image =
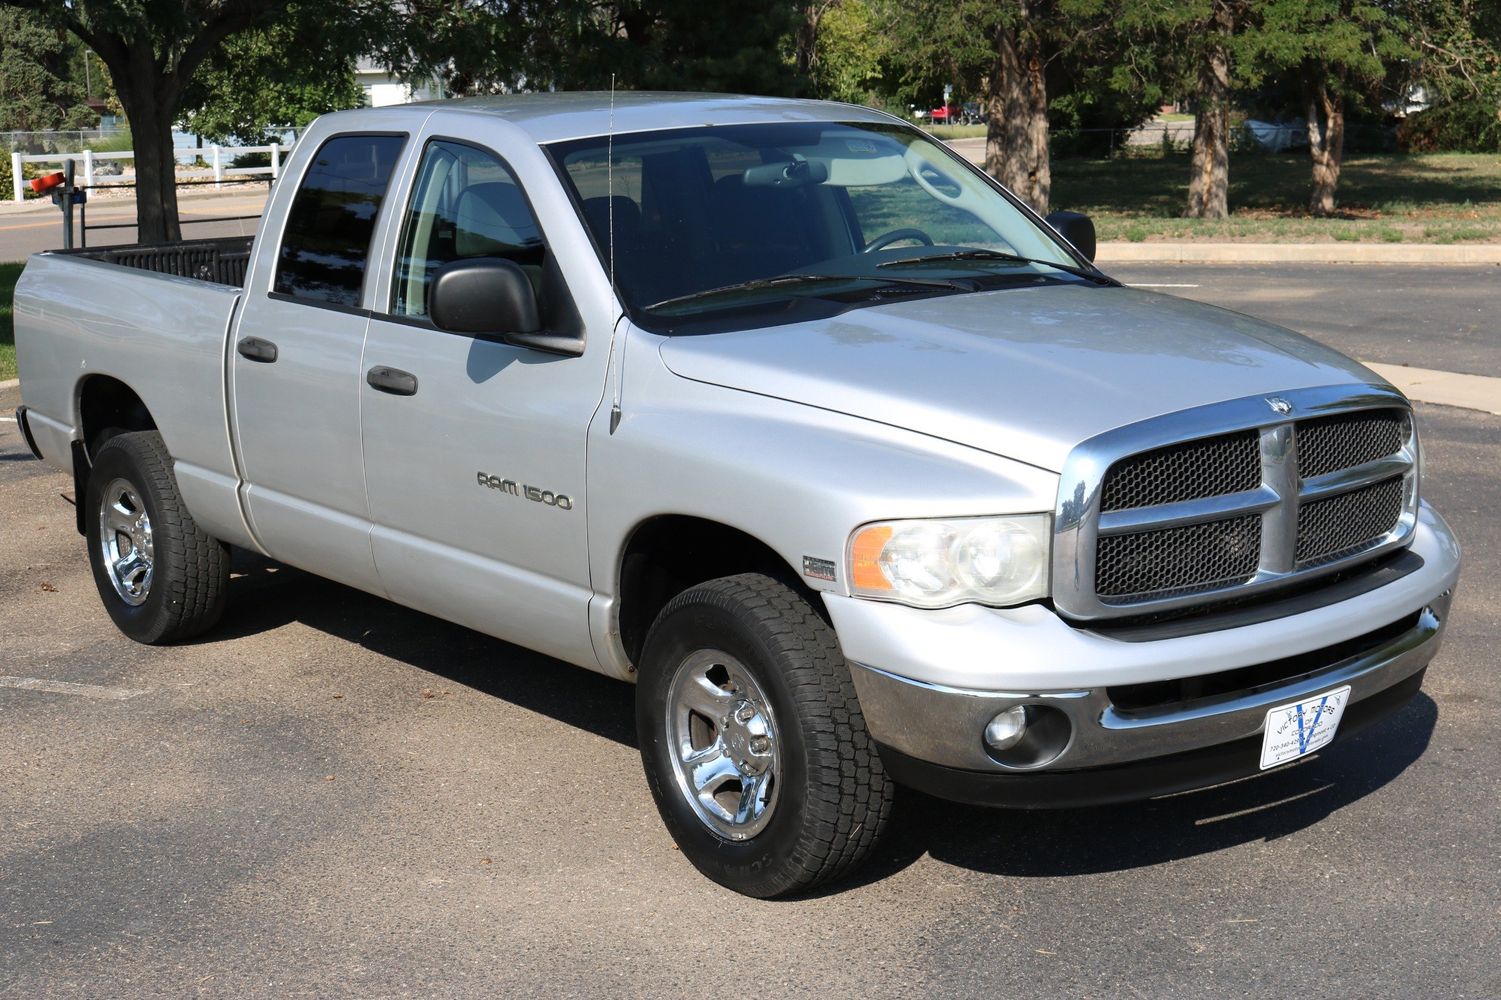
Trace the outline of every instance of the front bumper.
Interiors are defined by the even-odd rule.
[[[827,602],[849,661],[866,723],[895,777],[947,797],[996,804],[1035,805],[1128,799],[1208,784],[1258,770],[1260,736],[1267,710],[1349,684],[1351,691],[1341,736],[1393,709],[1415,692],[1440,643],[1459,569],[1459,549],[1442,517],[1424,507],[1406,571],[1380,586],[1285,616],[1204,631],[1143,638],[1074,628],[1042,608],[956,610],[925,619],[916,636],[909,627],[921,612],[835,597]],[[997,713],[1016,704],[1048,705],[1066,715],[1072,727],[1063,750],[1040,767],[1007,766],[986,750],[982,730]],[[1134,702],[1123,695],[1156,686],[1168,693]],[[870,630],[877,617],[889,623],[890,631]]]

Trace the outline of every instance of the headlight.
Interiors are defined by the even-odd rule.
[[[847,556],[847,577],[856,596],[879,598],[925,608],[940,608],[968,602],[1004,607],[1047,596],[1051,516],[1045,513],[1014,516],[877,522],[860,527],[850,538]]]

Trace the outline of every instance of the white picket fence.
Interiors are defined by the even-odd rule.
[[[179,179],[211,179],[216,183],[257,176],[268,176],[273,180],[279,176],[283,157],[287,149],[277,142],[266,146],[242,147],[222,147],[218,145],[176,151],[176,156],[192,155],[195,161],[200,158],[208,160],[210,167],[176,171]],[[75,183],[84,188],[104,187],[135,181],[135,173],[105,174],[99,170],[100,162],[133,161],[136,155],[133,151],[113,152],[95,152],[86,149],[82,151],[32,154],[12,153],[13,198],[17,203],[25,200],[24,163],[56,164],[60,168],[69,159],[82,166],[75,167]],[[254,153],[270,153],[270,166],[252,167],[235,167],[226,165],[238,156]]]

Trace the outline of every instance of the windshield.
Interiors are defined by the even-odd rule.
[[[670,333],[733,315],[739,322],[758,312],[765,323],[794,321],[901,296],[958,294],[1009,285],[1103,280],[983,177],[919,131],[894,124],[800,122],[708,127],[594,137],[549,145],[548,150],[567,179],[626,306],[640,323]]]

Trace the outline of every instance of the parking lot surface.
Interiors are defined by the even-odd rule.
[[[1115,808],[1028,813],[983,811],[905,795],[881,854],[856,880],[807,899],[763,903],[734,896],[701,878],[673,848],[648,797],[631,731],[631,688],[240,552],[228,616],[217,630],[194,644],[147,649],[119,637],[101,608],[73,522],[70,480],[29,459],[14,423],[0,421],[0,676],[0,881],[0,997],[315,996],[699,996],[750,990],[759,996],[1230,997],[1501,997],[1501,744],[1495,739],[1501,618],[1501,418],[1426,404],[1417,408],[1427,456],[1424,490],[1466,542],[1466,564],[1447,640],[1420,695],[1397,716],[1294,767],[1217,789]],[[1386,340],[1349,334],[1362,357]],[[0,390],[0,415],[17,403],[15,390]]]

